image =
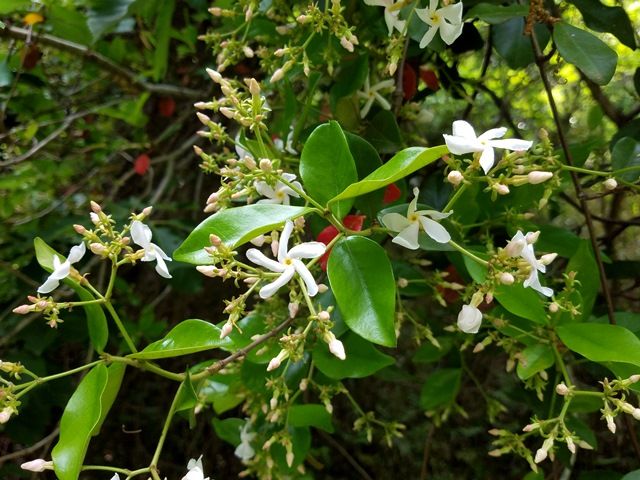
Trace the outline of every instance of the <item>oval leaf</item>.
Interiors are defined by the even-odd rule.
[[[405,149],[399,152],[386,163],[377,169],[362,180],[349,186],[345,190],[335,197],[331,199],[330,203],[359,196],[379,189],[397,181],[402,178],[431,163],[449,152],[447,147],[443,145],[436,147],[428,148],[414,147]]]
[[[103,308],[98,304],[88,304],[82,306],[86,314],[89,336],[94,349],[99,353],[103,352],[108,340],[109,334],[107,321]],[[34,238],[34,246],[37,260],[41,267],[49,272],[53,272],[53,257],[57,256],[64,262],[66,258],[58,253],[39,237]],[[81,301],[86,301],[95,300],[95,297],[78,283],[70,278],[67,278],[62,281],[75,291]]]
[[[84,460],[91,436],[100,421],[102,406],[101,399],[108,380],[108,373],[105,364],[99,364],[90,371],[79,384],[66,406],[61,419],[59,440],[52,452],[55,473],[60,480],[77,480]]]
[[[526,380],[539,372],[545,370],[554,364],[554,354],[552,349],[549,345],[543,344],[536,344],[524,349],[521,353],[517,369],[518,377],[522,380]]]
[[[515,284],[513,285],[499,285],[495,290],[494,295],[497,300],[506,310],[515,315],[532,321],[536,323],[547,324],[547,315],[540,297],[535,291],[530,288],[526,288],[521,284]]]
[[[479,3],[469,10],[465,17],[467,19],[478,18],[489,24],[499,24],[512,18],[525,17],[529,14],[529,9],[528,5],[519,5],[515,4],[506,6],[502,6],[488,3]]]
[[[337,122],[332,121],[327,124],[318,126],[310,135],[302,151],[300,161],[300,174],[306,190],[315,200],[324,205],[331,199],[357,180],[356,166],[343,131]],[[339,219],[347,215],[353,204],[353,200],[345,200],[337,203],[330,208]]]
[[[425,410],[431,410],[451,404],[455,399],[460,388],[462,370],[458,368],[445,368],[437,371],[430,375],[425,382],[421,391],[420,398],[420,406]]]
[[[199,265],[205,265],[213,263],[210,255],[204,251],[204,247],[210,246],[209,236],[215,233],[229,248],[235,248],[262,234],[270,231],[278,227],[287,220],[301,216],[311,210],[305,207],[265,204],[254,204],[223,210],[211,216],[199,224],[175,251],[172,257],[178,261]]]
[[[330,433],[334,433],[334,428],[332,422],[332,416],[326,409],[324,405],[316,404],[306,404],[302,405],[294,405],[288,409],[287,419],[289,425],[296,427],[301,427],[312,426]]]
[[[614,362],[629,363],[640,366],[640,339],[630,331],[623,327],[615,325],[590,323],[577,323],[562,325],[557,328],[558,335],[564,344],[571,350],[595,362]]]
[[[554,41],[561,56],[568,62],[579,68],[586,76],[599,85],[607,85],[615,72],[617,61],[617,54],[608,45],[590,33],[562,22],[555,25],[553,35]]]
[[[338,242],[332,250],[328,263],[328,275],[331,287],[344,320],[351,330],[371,342],[386,346],[395,346],[396,338],[394,325],[395,317],[395,301],[396,287],[391,265],[384,249],[374,241],[360,236],[352,236]]]
[[[370,376],[379,370],[395,363],[393,358],[377,350],[372,344],[361,337],[353,333],[349,333],[344,336],[341,339],[345,348],[346,356],[345,360],[341,360],[330,353],[326,344],[322,342],[317,345],[313,352],[313,360],[318,369],[326,376],[333,379],[354,378],[361,378]]]
[[[228,338],[220,339],[221,330],[216,326],[205,321],[197,319],[190,319],[182,322],[172,329],[164,338],[149,345],[144,349],[137,353],[128,355],[128,357],[148,360],[181,356],[216,348],[228,348],[232,345],[232,341]]]

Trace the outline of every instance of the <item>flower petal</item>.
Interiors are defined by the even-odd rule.
[[[458,23],[452,24],[445,22],[440,23],[440,35],[443,40],[447,45],[451,45],[462,33],[463,25],[462,23]]]
[[[152,233],[149,227],[141,222],[136,220],[132,222],[130,229],[132,240],[138,245],[144,248],[148,246],[152,237]]]
[[[414,250],[418,249],[419,246],[418,241],[418,236],[420,224],[417,222],[413,222],[398,234],[392,241],[392,242],[405,247],[406,248]]]
[[[425,33],[420,42],[419,46],[420,48],[424,48],[430,44],[438,30],[438,26],[431,26],[427,32]],[[429,21],[425,20],[426,23],[430,24],[431,20],[429,18]]]
[[[280,204],[281,202],[281,200],[277,198],[264,198],[266,199],[261,199],[256,202],[258,204]]]
[[[286,220],[285,224],[279,240],[278,249],[278,261],[283,262],[287,255],[289,239],[293,231],[294,226],[292,220]]]
[[[508,129],[504,127],[501,127],[497,128],[489,129],[478,137],[479,140],[488,140],[501,138],[506,134],[507,130]]]
[[[391,105],[381,94],[376,91],[372,93],[380,105],[384,110],[389,110],[391,109]]]
[[[370,90],[374,92],[385,89],[389,89],[395,86],[395,80],[393,79],[388,79],[379,82],[372,86]]]
[[[274,281],[268,284],[261,288],[259,292],[259,296],[263,299],[269,298],[275,294],[279,289],[290,281],[294,275],[296,271],[293,265],[285,268],[281,275]]]
[[[67,259],[71,264],[76,263],[82,259],[86,252],[86,247],[83,241],[80,244],[73,247],[71,249]]]
[[[273,199],[276,195],[276,193],[274,189],[265,182],[263,181],[258,181],[254,183],[254,187],[259,194],[265,197],[267,197]]]
[[[153,248],[157,256],[158,256],[168,261],[172,261],[172,259],[156,244],[154,244],[152,243]]]
[[[66,261],[58,265],[51,274],[50,277],[59,280],[66,278],[70,273],[71,264],[68,259]]]
[[[302,243],[293,247],[287,254],[288,257],[296,259],[305,258],[313,259],[318,257],[325,253],[326,249],[326,245],[321,242],[317,242],[308,242]]]
[[[398,213],[388,213],[381,217],[382,223],[390,230],[395,232],[399,232],[403,230],[408,227],[411,223],[406,217]]]
[[[291,173],[284,173],[281,175],[283,179],[291,183],[292,183],[296,180],[297,176],[295,174]]]
[[[457,324],[460,329],[461,330],[466,333],[472,333],[474,334],[478,332],[481,325],[482,319],[482,315],[481,311],[477,308],[470,305],[463,305],[457,319]]]
[[[293,264],[296,271],[300,276],[306,285],[309,296],[314,297],[318,292],[318,287],[313,276],[303,262],[297,259],[293,259]]]
[[[436,220],[440,220],[448,217],[453,214],[453,210],[446,213],[441,212],[434,210],[420,210],[422,211],[417,211],[415,212],[416,214],[421,216],[425,216],[425,215],[431,218]]]
[[[418,218],[425,232],[428,235],[438,243],[447,243],[451,240],[451,236],[444,227],[437,222],[426,217],[422,216]]]
[[[520,139],[505,139],[503,140],[493,140],[488,143],[495,148],[507,149],[513,151],[525,151],[532,147],[533,142]]]
[[[482,152],[479,162],[480,162],[480,165],[485,173],[486,175],[490,171],[493,166],[495,162],[495,156],[494,151],[492,147],[486,147]]]
[[[367,96],[368,99],[365,104],[361,110],[360,114],[361,118],[365,118],[369,112],[372,106],[374,101],[374,97],[369,97]]]
[[[246,256],[249,260],[255,264],[259,265],[266,268],[271,271],[279,273],[283,272],[287,268],[280,263],[265,256],[260,250],[253,248],[246,251]]]
[[[59,282],[60,283],[58,279],[54,278],[50,275],[47,279],[37,290],[38,293],[45,294],[49,293],[59,286]]]
[[[471,124],[463,120],[458,120],[453,122],[452,127],[452,132],[453,136],[464,137],[468,139],[477,139],[475,131]]]
[[[539,279],[538,273],[536,269],[532,269],[530,276],[523,282],[524,287],[529,287],[548,297],[553,296],[553,289],[546,287],[542,286]]]
[[[172,278],[172,277],[169,272],[166,264],[164,259],[163,259],[161,255],[157,255],[156,258],[157,263],[156,264],[155,269],[157,273],[161,276],[165,278]]]
[[[462,2],[459,2],[454,4],[443,7],[438,10],[438,13],[444,18],[453,24],[461,24],[462,22],[463,5]]]
[[[483,151],[485,147],[476,139],[463,136],[448,135],[444,134],[443,136],[448,149],[452,154],[459,155],[475,152]]]

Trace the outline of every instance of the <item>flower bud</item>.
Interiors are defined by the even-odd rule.
[[[613,416],[609,414],[610,415],[605,415],[605,418],[607,423],[607,427],[614,435],[616,432],[616,425]]]
[[[226,117],[230,119],[233,119],[235,115],[235,111],[232,109],[228,107],[221,107],[219,110],[220,113]]]
[[[335,337],[332,331],[328,331],[324,336],[325,343],[327,342],[330,352],[340,360],[346,360],[346,355],[343,343]]]
[[[532,171],[528,173],[527,178],[530,184],[539,184],[545,182],[553,177],[553,173],[544,171]]]
[[[299,15],[296,19],[297,22],[301,24],[304,24],[310,21],[311,19],[311,17],[306,15]]]
[[[284,48],[279,48],[274,52],[274,56],[278,57],[282,57],[283,56],[287,53],[288,50]]]
[[[244,54],[246,58],[253,58],[254,56],[254,51],[250,47],[245,45],[242,49]]]
[[[209,213],[217,211],[218,207],[217,203],[210,203],[212,204],[207,204],[203,210],[204,213]]]
[[[90,214],[90,219],[93,224],[97,226],[98,225],[100,224],[100,219],[98,215],[96,213],[92,212]]]
[[[288,305],[289,317],[291,318],[295,318],[299,310],[299,303],[295,302],[290,302]]]
[[[34,472],[42,472],[48,469],[53,469],[53,461],[46,461],[43,459],[36,459],[31,461],[21,464],[21,469]]]
[[[215,266],[209,265],[200,265],[202,266],[197,266],[196,269],[198,271],[202,274],[208,277],[212,278],[217,276],[218,274],[218,270]]]
[[[562,396],[566,396],[570,394],[570,390],[565,383],[561,383],[556,386],[555,390],[558,395]]]
[[[214,16],[219,17],[222,15],[222,9],[219,7],[212,7],[208,9],[209,13],[210,13]]]
[[[31,312],[33,308],[33,306],[24,304],[26,305],[21,305],[17,307],[12,310],[15,314],[23,315],[27,314]]]
[[[499,195],[506,195],[510,193],[510,191],[507,185],[501,184],[495,184],[493,188]]]
[[[341,37],[340,42],[341,46],[346,50],[350,52],[352,52],[354,51],[354,47],[353,43],[349,41],[345,36]]]
[[[275,83],[282,79],[284,76],[285,71],[281,68],[278,68],[273,74],[270,79],[271,84],[272,83]]]
[[[317,316],[320,321],[326,322],[330,320],[330,314],[326,310],[322,310],[324,311],[319,312]]]
[[[603,182],[603,187],[604,185],[605,190],[611,191],[616,189],[618,185],[617,181],[613,178],[609,178]]]
[[[482,312],[477,308],[471,305],[463,305],[457,319],[457,324],[461,331],[474,334],[478,332],[481,325],[482,319]]]
[[[13,409],[9,407],[5,407],[1,412],[0,410],[0,424],[4,424],[8,422],[11,417],[13,413]]]
[[[90,244],[89,243],[89,247],[92,252],[97,255],[102,255],[106,253],[108,249],[102,244],[95,242]]]
[[[86,232],[86,228],[83,226],[78,224],[74,224],[73,227],[76,232],[81,235],[84,235]]]
[[[320,293],[324,293],[329,290],[328,289],[327,285],[323,284],[324,283],[319,283],[318,286],[318,292]]]
[[[456,170],[452,170],[447,176],[447,181],[453,185],[456,186],[460,184],[463,181],[464,177],[462,173],[460,171]]]
[[[243,161],[244,165],[250,170],[255,170],[257,167],[255,160],[251,157],[247,155],[243,157]]]
[[[506,272],[502,272],[499,277],[500,284],[501,283],[505,285],[512,285],[515,281],[515,280],[514,276],[510,273]]]
[[[197,102],[193,104],[194,108],[199,109],[205,109],[209,107],[209,104],[206,102]]]
[[[261,90],[259,84],[255,78],[250,78],[248,84],[249,90],[252,96],[256,96],[260,95]]]
[[[223,79],[220,73],[210,68],[207,68],[206,71],[210,78],[216,83],[221,83]]]
[[[287,351],[283,350],[281,350],[277,356],[271,359],[267,367],[267,372],[272,371],[280,367],[282,361],[286,359],[289,355]]]
[[[631,414],[636,420],[640,420],[640,408],[635,408]]]
[[[633,375],[628,378],[628,382],[633,383],[638,383],[636,382],[640,381],[640,375],[638,374],[634,374],[636,375]]]
[[[299,385],[299,389],[302,391],[306,391],[306,390],[308,387],[309,381],[307,378],[303,378],[300,382]]]
[[[575,454],[576,452],[576,447],[574,442],[572,438],[571,437],[567,437],[565,440],[567,445],[567,447],[572,454]]]
[[[551,253],[541,256],[541,257],[539,261],[544,265],[548,265],[554,261],[557,257],[558,253]]]
[[[397,286],[402,289],[402,288],[406,288],[409,284],[409,282],[406,278],[400,277],[397,282]]]
[[[97,214],[98,212],[99,214],[102,210],[99,204],[98,204],[94,201],[90,201],[90,206],[92,211]]]
[[[552,302],[549,306],[549,311],[552,313],[557,313],[559,310],[559,306],[556,302]]]
[[[259,165],[260,169],[265,172],[271,172],[273,168],[272,161],[266,158],[264,158],[260,160]]]
[[[540,231],[537,231],[533,232],[529,232],[527,233],[525,238],[527,243],[530,244],[535,244],[539,238],[540,234]]]
[[[218,247],[222,245],[222,241],[220,237],[214,234],[210,234],[209,237],[209,241],[212,246]]]
[[[196,112],[196,115],[199,120],[202,124],[207,125],[211,123],[211,118],[201,112]]]
[[[233,324],[229,321],[224,324],[224,325],[221,330],[220,337],[220,339],[224,339],[226,337],[231,333],[233,329]]]

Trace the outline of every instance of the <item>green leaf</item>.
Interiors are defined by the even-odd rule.
[[[558,326],[557,331],[558,335],[564,344],[571,350],[594,362],[613,362],[630,363],[640,367],[640,339],[630,331],[623,327],[615,325],[590,323],[574,323]]]
[[[13,78],[13,73],[9,67],[7,59],[0,61],[0,88],[8,86],[12,84]]]
[[[358,179],[363,179],[382,165],[380,157],[375,149],[371,144],[361,137],[347,132],[345,132],[350,151],[355,161],[358,177]],[[375,218],[375,214],[382,206],[382,202],[384,194],[384,190],[379,190],[357,198],[354,203],[354,207],[371,219]]]
[[[97,109],[98,113],[114,118],[119,119],[135,127],[142,127],[146,125],[149,119],[149,118],[143,111],[145,104],[151,94],[147,92],[138,96],[136,100],[124,100],[115,107],[108,106]]]
[[[323,205],[357,180],[357,173],[355,163],[350,151],[346,138],[339,124],[334,121],[319,126],[311,133],[302,150],[300,161],[300,174],[307,192],[310,196]],[[330,207],[332,211],[339,219],[347,215],[353,204],[353,200],[344,200]]]
[[[328,349],[327,345],[323,342],[319,342],[313,352],[313,360],[318,369],[326,376],[333,379],[354,378],[361,378],[370,376],[379,370],[395,363],[393,358],[379,351],[369,342],[354,333],[350,332],[340,338],[345,348],[346,360],[341,360],[334,356]]]
[[[570,0],[580,11],[587,27],[598,32],[607,32],[612,34],[617,37],[620,42],[632,49],[636,49],[636,44],[633,27],[629,18],[624,9],[619,6],[606,6],[597,0]]]
[[[361,236],[353,236],[340,240],[332,249],[328,263],[328,275],[331,287],[344,320],[351,330],[371,342],[386,346],[396,346],[396,338],[394,325],[395,317],[395,298],[396,288],[391,265],[384,249],[374,241]]]
[[[343,97],[350,95],[361,88],[364,83],[368,73],[369,65],[369,56],[365,53],[343,63],[337,76],[334,84],[331,89],[330,94],[331,103],[334,107],[337,100]]]
[[[530,38],[524,34],[524,30],[525,22],[523,18],[512,18],[504,22],[496,25],[492,29],[493,45],[496,50],[506,61],[508,66],[513,69],[520,69],[525,67],[534,61],[533,51]],[[534,30],[541,49],[544,49],[549,39],[549,35],[547,27],[543,25],[536,25]]]
[[[191,232],[187,238],[175,251],[173,256],[175,260],[198,265],[212,264],[211,256],[204,251],[204,247],[210,246],[209,236],[215,233],[229,248],[235,248],[262,234],[278,228],[287,220],[299,217],[311,210],[305,207],[265,204],[254,204],[223,210],[211,216],[202,222]]]
[[[437,371],[430,375],[426,380],[422,388],[420,396],[420,406],[427,411],[433,410],[439,407],[446,406],[454,402],[460,388],[462,370],[458,368],[445,368]]]
[[[560,21],[554,27],[553,37],[559,53],[565,60],[579,68],[586,76],[599,85],[607,85],[615,72],[617,61],[617,54],[605,43],[590,33]]]
[[[345,199],[359,196],[382,188],[403,178],[421,168],[437,160],[448,152],[447,147],[443,145],[436,147],[428,148],[414,147],[405,149],[399,152],[386,163],[377,169],[362,180],[351,185],[338,195],[330,200],[331,203]]]
[[[401,148],[403,143],[401,133],[394,114],[390,111],[386,110],[380,110],[370,121],[365,133],[365,138],[381,153],[389,154],[397,152]]]
[[[97,304],[90,304],[82,306],[86,314],[89,336],[94,349],[99,353],[103,352],[108,340],[109,336],[108,326],[106,316],[101,305]],[[41,238],[37,237],[34,240],[34,247],[36,255],[36,259],[42,268],[49,272],[53,272],[53,257],[58,256],[63,263],[66,258],[58,253],[48,245]],[[82,287],[75,281],[67,277],[63,282],[75,291],[81,301],[86,301],[95,300],[95,297],[87,290]]]
[[[218,418],[213,418],[213,426],[217,436],[228,443],[236,447],[241,443],[240,432],[246,422],[238,418],[229,418],[222,420]]]
[[[231,375],[225,374],[217,374],[207,378],[203,383],[199,390],[199,395],[208,403],[212,403],[215,412],[219,415],[234,408],[244,400],[244,395],[241,393],[244,387],[241,382],[239,375],[236,373]]]
[[[628,473],[623,476],[620,480],[640,480],[640,468],[639,470],[635,470]]]
[[[478,18],[489,24],[499,24],[513,18],[520,17],[526,17],[529,13],[529,6],[515,4],[504,6],[486,3],[479,3],[469,10],[465,16],[466,19]]]
[[[440,345],[440,349],[430,342],[422,344],[413,357],[413,362],[418,363],[430,363],[438,361],[450,351],[453,345],[452,337],[439,337],[437,339]]]
[[[57,36],[80,44],[89,45],[92,39],[91,33],[87,25],[87,20],[86,16],[74,9],[66,7],[57,3],[53,3],[48,7],[46,20],[47,24],[51,26],[51,33]]]
[[[0,4],[0,14],[6,14],[18,12],[28,10],[31,4],[31,0],[3,0]]]
[[[129,7],[135,0],[90,0],[87,2],[89,7],[87,12],[88,26],[93,36],[94,41],[99,38],[108,31],[114,28],[127,14]]]
[[[203,320],[195,319],[188,319],[180,323],[171,330],[165,337],[149,345],[140,352],[128,355],[128,357],[148,360],[175,357],[223,347],[228,348],[233,342],[228,338],[220,339],[221,330],[216,326]]]
[[[518,376],[521,380],[525,380],[533,376],[537,373],[546,369],[553,365],[555,360],[553,350],[549,345],[543,344],[535,344],[526,348],[521,352],[517,368],[517,372]]]
[[[620,174],[616,177],[628,182],[636,182],[640,177],[640,142],[630,137],[624,137],[616,142],[611,152],[612,166],[612,170],[619,170],[632,167],[636,167],[635,170],[629,171]]]
[[[123,363],[115,363],[107,368],[107,382],[101,397],[101,410],[100,417],[92,432],[92,436],[98,435],[103,424],[119,392],[127,365]]]
[[[77,480],[86,454],[91,436],[100,420],[102,407],[101,399],[108,380],[108,373],[105,364],[99,364],[90,371],[79,384],[66,406],[61,419],[59,440],[52,452],[55,473],[60,480]]]
[[[175,4],[175,0],[164,0],[162,3],[162,8],[159,8],[154,31],[155,41],[153,59],[153,78],[156,82],[164,77],[167,69],[169,54],[169,44],[171,36],[171,28]]]
[[[505,309],[514,314],[521,317],[532,321],[536,323],[547,324],[547,315],[539,295],[532,288],[526,288],[521,284],[515,284],[513,285],[500,285],[495,289],[494,296],[497,300]]]
[[[175,407],[175,411],[178,412],[186,410],[192,410],[198,403],[198,396],[190,375],[189,371],[187,371],[185,380],[181,383],[179,393],[178,391]]]
[[[599,289],[600,281],[599,271],[589,240],[582,239],[576,252],[571,258],[566,268],[567,273],[572,271],[576,272],[576,280],[580,281],[579,291],[582,299],[581,310],[581,318],[585,319],[590,317]]]
[[[287,416],[288,424],[295,427],[301,427],[312,426],[330,433],[334,433],[334,428],[332,422],[332,416],[326,409],[324,405],[316,404],[305,404],[301,405],[293,405],[288,410]]]

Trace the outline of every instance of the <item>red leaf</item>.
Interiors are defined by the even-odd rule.
[[[417,90],[417,76],[414,68],[409,64],[405,62],[403,69],[403,92],[404,100],[410,100],[416,94]]]
[[[436,91],[440,88],[439,85],[439,81],[434,71],[433,70],[420,68],[420,77],[425,83],[430,90]]]
[[[173,98],[169,97],[161,97],[158,101],[157,108],[158,106],[158,111],[159,115],[165,117],[169,117],[173,116],[174,112],[175,112],[176,104]]]
[[[342,222],[344,226],[351,230],[358,231],[362,230],[363,223],[366,216],[364,215],[347,215]],[[338,235],[338,231],[336,227],[332,225],[329,225],[320,232],[317,237],[317,241],[321,242],[327,245]],[[331,249],[329,249],[324,253],[319,262],[322,269],[326,271],[328,259]]]
[[[401,190],[394,184],[390,184],[386,187],[383,198],[383,203],[386,204],[392,203],[396,201],[400,198],[401,194]]]
[[[146,173],[150,166],[150,161],[151,161],[150,157],[146,154],[141,154],[135,159],[134,164],[134,170],[137,174],[142,176]]]

